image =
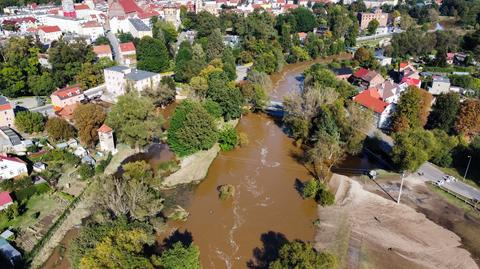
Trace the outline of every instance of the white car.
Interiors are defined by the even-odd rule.
[[[456,178],[452,176],[448,175],[447,175],[443,178],[446,182],[450,183],[451,182],[455,182],[456,180]]]
[[[439,186],[443,185],[445,182],[445,180],[444,179],[440,179],[436,181],[435,184]]]

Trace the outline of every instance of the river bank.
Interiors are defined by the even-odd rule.
[[[471,269],[478,268],[468,251],[462,248],[461,238],[454,233],[436,224],[410,206],[398,203],[365,190],[360,183],[348,177],[335,174],[331,180],[331,185],[336,191],[336,205],[324,208],[319,207],[320,225],[316,237],[316,249],[327,249],[337,254],[343,265],[348,268],[357,268],[374,266],[380,268],[446,268]]]

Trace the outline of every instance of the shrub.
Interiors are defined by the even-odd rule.
[[[206,99],[202,104],[202,105],[205,109],[212,117],[216,118],[220,118],[222,115],[222,109],[220,105],[216,102],[210,99]]]
[[[82,180],[85,180],[91,178],[93,175],[94,177],[95,172],[92,166],[91,166],[87,164],[83,164],[79,167],[78,172]]]
[[[113,157],[111,153],[110,152],[106,159],[100,161],[95,168],[95,172],[96,174],[100,174],[104,172],[104,171],[111,161],[112,157]]]
[[[22,112],[18,112],[15,116],[15,126],[21,131],[27,133],[31,133],[42,132],[44,128],[45,120],[42,114],[36,112],[24,111],[20,111]]]
[[[243,132],[239,132],[238,135],[238,142],[239,146],[243,147],[244,146],[248,145],[249,143],[249,139],[247,134]]]
[[[317,194],[320,189],[320,182],[317,180],[313,178],[308,181],[304,183],[302,190],[302,197],[305,199],[314,199],[317,195]]]
[[[335,202],[335,195],[325,186],[321,188],[321,189],[318,193],[316,199],[317,203],[318,203],[323,206],[333,205]]]
[[[220,145],[220,148],[224,151],[229,151],[235,148],[238,144],[238,136],[236,131],[234,127],[230,126],[228,126],[222,130],[219,135],[219,139],[218,141]]]
[[[225,200],[234,196],[235,194],[235,188],[233,185],[229,184],[225,184],[217,187],[217,189],[219,192],[219,197],[221,200]]]

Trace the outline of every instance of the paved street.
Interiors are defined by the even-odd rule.
[[[110,42],[113,50],[113,56],[114,60],[118,63],[120,63],[120,55],[119,44],[118,40],[115,35],[115,34],[110,31],[106,33],[106,35]]]
[[[467,198],[472,199],[480,200],[480,190],[473,187],[461,181],[463,179],[456,179],[459,181],[453,182],[446,182],[441,186],[451,191],[461,195]],[[435,182],[438,180],[443,178],[446,174],[434,165],[428,162],[426,162],[419,168],[417,172],[424,172],[422,177],[426,181],[430,181]]]

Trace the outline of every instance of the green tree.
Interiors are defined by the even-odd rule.
[[[51,94],[55,89],[55,82],[53,79],[52,75],[48,72],[44,72],[40,75],[33,75],[28,78],[28,87],[29,87],[32,94],[38,96],[47,96]]]
[[[375,34],[375,33],[379,26],[379,24],[378,20],[374,19],[370,21],[367,27],[367,31],[369,35],[371,35]]]
[[[449,133],[452,129],[460,107],[460,95],[457,93],[448,93],[446,94],[441,94],[437,97],[430,114],[428,120],[427,126],[431,129],[439,128]]]
[[[118,139],[123,142],[129,145],[138,147],[147,145],[154,137],[160,137],[162,134],[162,130],[163,118],[155,113],[154,105],[150,99],[146,97],[141,97],[134,92],[118,97],[118,102],[112,106],[111,110],[106,119],[106,123],[115,130]]]
[[[25,111],[21,111],[15,115],[15,125],[19,130],[19,131],[27,133],[35,133],[42,132],[44,128],[45,123],[45,119],[42,114],[35,112]]]
[[[338,262],[335,256],[326,252],[319,253],[309,244],[305,243],[301,241],[294,241],[284,244],[280,249],[279,254],[277,259],[270,263],[269,269],[303,268],[318,268],[333,269],[338,266]]]
[[[204,109],[200,103],[187,100],[181,103],[176,109],[171,119],[170,126],[168,130],[168,143],[174,152],[181,156],[184,156],[192,154],[200,150],[208,150],[218,141],[218,133],[212,116]]]
[[[157,73],[167,71],[170,65],[169,62],[170,61],[169,54],[167,48],[163,42],[157,39],[148,36],[144,36],[139,42],[137,48],[137,60],[138,58],[137,66],[139,69]]]
[[[92,103],[87,104],[82,104],[76,108],[73,114],[73,118],[74,124],[78,131],[78,135],[81,142],[85,145],[89,147],[94,147],[98,140],[98,129],[104,122],[106,118],[106,114],[102,106]]]
[[[197,16],[194,24],[193,25],[195,30],[197,30],[197,38],[200,38],[209,36],[215,29],[219,29],[220,27],[220,23],[218,18],[212,14],[204,10],[197,14]]]
[[[228,78],[224,72],[214,72],[209,75],[208,80],[208,84],[207,97],[216,102],[220,105],[225,120],[235,119],[241,116],[242,112],[243,112],[242,107],[244,101],[240,90],[236,87],[230,85],[226,85]]]
[[[300,7],[295,9],[294,9],[290,12],[295,16],[296,26],[296,32],[309,32],[313,30],[316,26],[316,19],[312,11],[311,10],[304,7]]]
[[[87,164],[83,164],[79,166],[78,172],[82,180],[86,180],[94,176],[95,175],[95,171],[93,167]]]
[[[181,82],[186,82],[190,80],[193,76],[192,71],[190,64],[193,57],[193,53],[192,48],[189,41],[183,41],[180,45],[178,52],[175,59],[175,80]]]
[[[236,69],[235,58],[232,51],[233,50],[228,47],[226,47],[223,52],[222,57],[223,69],[227,75],[229,80],[235,80],[237,76],[236,71]]]
[[[223,38],[220,29],[216,29],[208,36],[206,50],[206,55],[207,61],[210,61],[216,58],[221,58],[223,52],[225,48],[225,46],[223,42]]]
[[[131,33],[120,32],[116,34],[118,38],[120,43],[122,43],[133,42],[135,38],[133,36]]]
[[[185,246],[180,242],[176,242],[172,248],[165,250],[162,254],[160,258],[160,266],[165,269],[182,269],[186,268],[191,269],[202,269],[199,258],[200,254],[199,248],[191,243],[189,246]]]
[[[405,128],[412,128],[423,127],[427,121],[431,103],[432,97],[429,93],[417,87],[410,86],[401,96],[396,110],[393,117],[393,130],[397,132],[405,130]]]
[[[224,151],[230,151],[234,149],[238,144],[238,137],[237,132],[235,128],[229,125],[220,131],[218,141],[220,145],[220,148]]]
[[[54,142],[63,141],[73,137],[75,132],[74,128],[65,120],[61,118],[55,117],[51,118],[49,118],[45,125],[45,130],[47,133],[50,139],[52,139]]]
[[[394,134],[394,146],[391,155],[393,161],[400,170],[407,170],[413,172],[417,170],[423,163],[429,160],[433,149],[435,148],[435,138],[431,132],[420,129],[413,129]]]
[[[175,27],[172,23],[162,20],[157,20],[153,25],[153,37],[156,38],[165,40],[166,45],[174,43],[177,39],[178,33],[175,28]]]

